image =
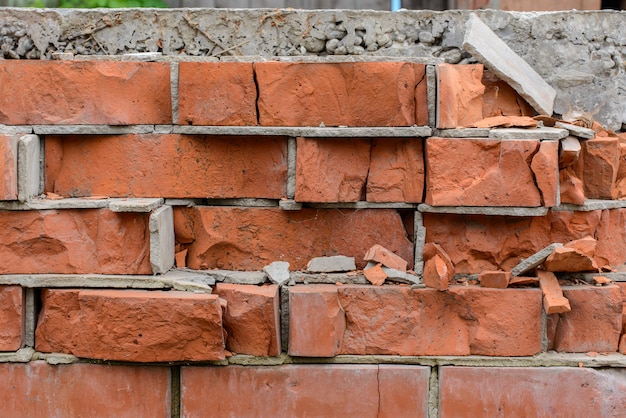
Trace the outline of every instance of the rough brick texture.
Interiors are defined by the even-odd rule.
[[[65,196],[79,196],[102,195],[113,197],[163,197],[178,198],[193,197],[216,198],[280,198],[286,195],[287,143],[286,138],[270,137],[232,137],[177,135],[112,135],[108,136],[90,136],[87,140],[81,136],[46,137],[46,190]]]
[[[421,83],[426,83],[424,64],[393,62],[319,63],[258,62],[254,64],[258,87],[259,98],[258,103],[260,124],[266,126],[365,126],[407,126],[428,124],[424,110],[428,104],[425,89],[417,87]]]
[[[581,141],[582,150],[581,157],[577,162],[579,179],[581,178],[583,182],[585,196],[590,199],[613,199],[613,190],[616,180],[620,162],[620,154],[619,139],[615,137],[608,138],[604,137]]]
[[[439,374],[439,410],[441,418],[488,416],[486,417],[505,416],[531,417],[569,416],[619,417],[626,409],[626,380],[621,370],[606,371],[582,368],[571,368],[553,367],[549,368],[459,367],[441,367]]]
[[[280,334],[280,322],[278,286],[274,285],[259,286],[219,283],[216,287],[216,293],[228,303],[223,318],[224,328],[227,334],[226,347],[232,353],[260,356],[277,356],[281,353]]]
[[[438,77],[437,128],[455,128],[469,125],[483,118],[483,96],[485,88],[481,81],[483,74],[483,64],[463,65],[439,64],[437,68]]]
[[[221,62],[180,62],[179,67],[179,79],[178,83],[179,103],[179,124],[184,125],[257,125],[256,103],[257,91],[254,79],[252,63]]]
[[[626,210],[621,209],[598,211],[578,212],[554,211],[543,217],[500,217],[476,215],[424,214],[423,218],[426,229],[426,242],[438,243],[450,256],[458,274],[479,273],[484,270],[510,270],[522,259],[530,256],[554,242],[563,243],[593,235],[597,240],[595,259],[599,266],[609,265],[614,266],[622,265],[626,260],[626,231],[622,226],[625,222]]]
[[[170,83],[170,67],[169,63],[101,61],[75,61],[26,60],[22,61],[3,61],[0,65],[0,83],[6,91],[21,92],[17,94],[0,96],[0,124],[16,125],[21,124],[106,124],[117,125],[140,124],[167,124],[172,122]]]
[[[79,357],[138,362],[145,362],[217,360],[224,358],[224,341],[222,327],[222,312],[218,296],[174,291],[167,292],[124,290],[45,290],[42,295],[42,308],[36,331],[36,349],[45,352],[59,352],[73,354]]]
[[[4,211],[0,211],[0,228],[4,233],[0,249],[0,274],[56,273],[147,274],[152,274],[149,259],[149,239],[148,214],[140,213],[115,213],[105,209],[81,210]]]
[[[0,401],[3,415],[14,417],[82,417],[113,416],[123,418],[146,417],[165,418],[171,416],[170,399],[170,373],[167,367],[142,367],[87,364],[77,364],[52,366],[42,361],[35,361],[25,364],[0,364]]]
[[[17,183],[17,152],[19,136],[13,135],[0,135],[0,174],[2,174],[2,179],[0,182],[0,200],[16,200],[18,196]]]
[[[437,138],[427,138],[426,143],[426,203],[438,206],[541,206],[541,194],[535,182],[535,176],[528,163],[539,149],[539,141],[514,140]],[[545,173],[553,184],[558,181],[557,172]],[[554,164],[556,165],[556,154]]]
[[[24,322],[24,306],[23,291],[21,287],[17,286],[0,286],[0,351],[14,351],[19,349],[22,345]]]
[[[220,268],[242,270],[260,270],[266,265],[274,261],[289,261],[291,270],[305,270],[309,260],[318,256],[342,255],[356,258],[357,266],[362,268],[365,264],[362,259],[368,249],[377,242],[413,264],[413,245],[408,239],[402,218],[396,210],[377,209],[355,210],[325,209],[305,209],[298,211],[285,211],[275,208],[199,207],[174,209],[176,240],[187,248],[187,266],[193,269]]]
[[[223,367],[183,367],[181,373],[181,412],[184,417],[195,417],[206,416],[207,411],[219,412],[220,416],[273,416],[280,417],[313,415],[323,417],[339,416],[348,417],[413,417],[426,415],[429,371],[426,367],[413,366],[375,365],[285,365],[276,367],[235,366]]]

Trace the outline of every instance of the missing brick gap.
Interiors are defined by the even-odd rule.
[[[256,67],[256,63],[253,62],[252,65],[253,81],[255,85],[256,92],[255,101],[255,106],[256,118],[257,126],[260,126],[260,119],[259,104],[260,96],[259,85],[257,77]]]
[[[170,397],[170,404],[171,418],[181,418],[181,409],[180,411],[181,404],[180,400],[181,396],[181,366],[172,366],[170,369]]]
[[[369,176],[371,168],[373,151],[374,144],[376,140],[374,139],[370,139],[369,155],[367,172],[366,173],[365,180],[363,184],[363,188],[361,192],[360,200],[365,201],[367,201],[367,188],[369,181]]]

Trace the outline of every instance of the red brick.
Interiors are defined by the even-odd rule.
[[[239,126],[252,125],[257,125],[256,102],[257,91],[254,79],[252,63],[222,62],[179,62],[179,71],[178,89],[179,97],[179,118],[178,123],[182,125],[235,125]]]
[[[410,366],[343,365],[284,365],[275,367],[244,366],[214,367],[183,367],[181,371],[181,412],[184,417],[195,417],[206,416],[209,410],[224,416],[246,417],[250,416],[277,417],[302,416],[333,417],[361,417],[378,416],[382,417],[425,416],[428,379],[428,367]]]
[[[626,197],[626,135],[622,133],[618,134],[619,138],[619,149],[620,151],[618,168],[615,182],[612,195],[613,199],[621,199]]]
[[[483,74],[483,64],[463,65],[439,64],[437,68],[438,78],[437,128],[443,129],[467,126],[483,118],[483,96],[485,88],[481,81]]]
[[[397,138],[378,138],[372,140],[370,165],[367,177],[366,194],[366,200],[370,202],[398,202],[419,203],[423,201],[424,179],[424,161],[422,140],[413,138],[409,139]]]
[[[582,150],[581,155],[577,163],[578,174],[583,182],[585,196],[589,199],[613,199],[613,188],[615,184],[619,167],[620,152],[619,139],[615,137],[605,137],[581,141]]]
[[[498,288],[502,289],[507,288],[512,275],[511,272],[497,271],[482,271],[479,276],[479,280],[481,287]]]
[[[47,273],[73,274],[79,273],[120,274],[152,274],[149,258],[149,240],[148,213],[117,213],[104,209],[88,209],[80,210],[68,209],[64,210],[21,211],[0,211],[0,230],[4,231],[3,239],[0,245],[0,274],[24,274]]]
[[[216,293],[223,299],[227,301],[227,306],[223,319],[224,327],[227,333],[226,347],[230,352],[258,356],[277,356],[281,353],[280,334],[280,322],[278,286],[274,285],[259,286],[235,284],[219,283],[216,287]]]
[[[543,217],[503,217],[472,215],[423,214],[427,243],[437,243],[448,253],[454,264],[457,274],[479,273],[484,270],[499,270],[510,271],[522,259],[530,256],[554,242],[563,243],[588,236],[595,236],[597,240],[595,259],[599,266],[608,265],[618,267],[626,262],[626,209],[613,209],[611,210],[582,212],[554,211]]]
[[[187,267],[194,269],[220,268],[242,270],[259,270],[273,261],[288,261],[292,270],[305,270],[309,259],[320,256],[342,255],[357,258],[357,267],[361,268],[366,264],[359,261],[371,245],[379,243],[413,264],[413,245],[407,238],[403,222],[397,211],[384,209],[345,210],[337,209],[305,209],[298,211],[285,211],[275,208],[202,207],[186,208],[178,207],[174,211],[174,221],[177,240],[188,250]]]
[[[419,123],[425,124],[424,117],[427,99],[424,89],[418,85],[425,82],[425,64],[393,62],[325,63],[258,62],[254,64],[258,86],[259,94],[258,104],[260,124],[266,126],[339,126],[411,126],[416,124],[416,113],[420,119]]]
[[[21,287],[17,286],[0,286],[0,351],[15,351],[21,348],[22,344],[24,320],[24,308],[23,291]]]
[[[296,180],[295,200],[303,202],[353,202],[366,199],[364,195],[370,160],[370,141],[366,139],[321,139],[297,138],[297,147]]]
[[[2,175],[2,181],[0,181],[0,200],[17,200],[18,195],[17,186],[17,152],[19,135],[0,135],[0,172]]]
[[[498,416],[525,417],[565,417],[569,416],[592,417],[620,417],[626,409],[626,383],[622,375],[614,371],[606,371],[581,368],[549,367],[541,368],[469,367],[441,367],[439,374],[439,407],[440,417],[494,417]]]
[[[365,261],[372,261],[378,263],[380,263],[386,267],[395,269],[401,271],[407,271],[407,261],[393,252],[386,248],[378,244],[375,244],[369,249],[363,257]]]
[[[535,177],[536,182],[541,195],[542,205],[548,207],[557,206],[560,202],[558,154],[559,150],[559,141],[541,141],[537,153],[533,156],[531,164],[531,169]]]
[[[2,383],[0,393],[0,401],[3,415],[14,417],[94,417],[99,416],[122,417],[170,417],[170,376],[169,369],[165,367],[154,367],[120,366],[89,364],[77,364],[52,366],[42,361],[34,361],[26,364],[0,364],[0,379]]]
[[[432,289],[421,289],[413,290],[404,286],[343,286],[338,288],[339,301],[346,314],[346,329],[343,340],[342,354],[439,355],[464,355],[521,356],[534,355],[541,351],[541,292],[536,289],[510,289],[506,291],[476,287],[451,286],[449,292],[442,292]]]
[[[555,350],[566,352],[613,352],[617,351],[622,327],[623,301],[619,287],[614,285],[600,287],[592,286],[569,286],[563,287],[564,296],[569,300],[571,307],[570,312],[560,314],[556,328],[553,345]]]
[[[90,136],[88,140],[81,136],[46,137],[46,190],[65,196],[79,196],[102,195],[113,197],[225,198],[277,198],[286,197],[287,147],[285,138],[275,137],[225,137],[194,135],[112,135],[108,136]]]
[[[170,63],[102,61],[73,61],[25,60],[23,61],[3,61],[0,65],[0,84],[8,91],[20,91],[19,95],[3,95],[0,99],[0,124],[18,125],[23,124],[104,124],[117,125],[140,124],[167,124],[172,122],[170,79]]]
[[[485,87],[483,98],[483,105],[482,109],[483,117],[485,118],[503,115],[504,116],[534,116],[536,111],[510,86],[504,81],[498,79],[496,75],[487,70],[484,70],[482,80]]]
[[[427,138],[426,143],[426,203],[438,206],[541,206],[541,196],[530,167],[529,162],[539,147],[539,141],[531,140],[509,140],[505,141],[486,139]]]
[[[333,357],[340,353],[341,343],[345,329],[345,314],[339,303],[337,292],[337,286],[328,284],[313,284],[311,285],[301,285],[289,287],[289,355],[308,357]]]
[[[579,205],[584,205],[585,200],[584,190],[582,180],[578,177],[573,168],[568,167],[559,171],[559,179],[560,197],[561,203],[569,203]]]
[[[222,312],[218,295],[171,291],[101,290],[47,290],[42,294],[42,309],[37,326],[35,347],[38,351],[67,353],[86,358],[142,362],[187,361],[217,360],[224,358],[224,343],[222,327]]]
[[[454,276],[454,270],[450,270],[446,262],[439,254],[435,254],[432,258],[425,260],[422,280],[425,286],[443,291],[448,290],[450,281]]]
[[[383,269],[381,262],[371,267],[368,268],[362,271],[366,279],[373,285],[380,286],[384,283],[388,276]]]

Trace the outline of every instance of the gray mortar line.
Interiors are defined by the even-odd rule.
[[[181,366],[171,366],[170,369],[170,404],[171,418],[180,418],[181,416]]]
[[[170,67],[171,98],[172,112],[172,123],[177,123],[179,118],[178,100],[179,88],[179,67],[178,62],[171,62]]]
[[[287,172],[287,183],[286,187],[287,191],[287,199],[295,199],[296,181],[296,173],[297,151],[297,141],[295,137],[289,137],[288,141],[287,160],[288,165]]]
[[[427,95],[428,115],[428,123],[430,127],[434,128],[436,127],[437,103],[437,90],[436,67],[433,65],[427,65],[426,68]]]
[[[435,366],[431,367],[428,385],[428,391],[427,406],[428,410],[427,413],[429,418],[439,418],[439,367]]]
[[[35,343],[35,338],[36,320],[37,316],[35,298],[35,290],[31,288],[24,288],[24,332],[23,347],[34,347]]]

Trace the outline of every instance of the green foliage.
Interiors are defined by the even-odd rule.
[[[167,7],[167,4],[160,0],[60,0],[59,7],[64,8],[129,8],[138,7],[161,8]]]

